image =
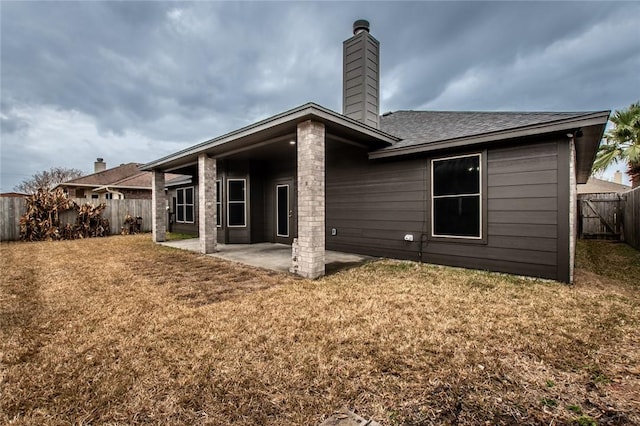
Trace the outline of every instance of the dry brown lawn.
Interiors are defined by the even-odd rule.
[[[570,286],[503,275],[393,261],[378,261],[313,282],[152,244],[148,235],[62,242],[1,244],[2,273],[0,295],[0,424],[107,424],[316,425],[337,409],[346,406],[385,425],[470,424],[640,424],[640,283],[640,253],[621,244],[594,242],[580,244],[577,284]]]

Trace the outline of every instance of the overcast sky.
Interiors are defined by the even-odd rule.
[[[371,21],[371,34],[381,42],[381,112],[403,109],[569,111],[621,109],[640,98],[640,2],[324,2],[22,2],[0,1],[1,29],[1,192],[11,191],[17,183],[39,171],[55,166],[73,167],[91,173],[96,156],[104,158],[109,168],[127,162],[144,163],[310,101],[341,112],[342,41],[352,35],[352,21],[362,18]]]

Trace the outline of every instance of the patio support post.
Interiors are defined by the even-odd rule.
[[[204,254],[212,253],[216,251],[217,239],[216,216],[216,193],[217,163],[215,158],[211,158],[205,153],[198,155],[198,200],[199,236],[200,252]]]
[[[166,237],[167,221],[167,207],[165,191],[165,173],[153,169],[152,176],[152,236],[154,242],[160,242],[165,241]]]
[[[297,174],[298,234],[297,273],[304,277],[314,279],[325,275],[325,128],[323,123],[308,120],[299,124],[297,128]]]

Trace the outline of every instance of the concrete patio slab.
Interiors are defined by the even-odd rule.
[[[264,243],[248,244],[222,244],[218,243],[216,252],[208,255],[252,266],[288,273],[291,266],[291,246],[283,244]],[[325,265],[326,275],[343,269],[364,263],[375,258],[367,256],[333,251],[325,251]],[[199,252],[200,248],[198,238],[171,241],[159,243],[166,246],[190,251]]]

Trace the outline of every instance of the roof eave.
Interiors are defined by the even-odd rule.
[[[181,160],[186,162],[193,161],[198,154],[217,148],[222,152],[225,145],[259,133],[280,125],[285,125],[292,122],[301,121],[305,119],[315,119],[339,125],[359,132],[389,146],[400,139],[318,105],[313,103],[309,103],[266,119],[210,140],[204,142],[141,166],[139,170],[148,171],[159,169],[168,164]],[[228,149],[234,149],[230,145]]]
[[[107,190],[108,188],[115,189],[127,189],[142,190],[146,190],[151,191],[151,186],[146,187],[144,186],[137,186],[117,185],[109,184],[107,185],[103,185],[98,187],[94,189],[94,191]]]

